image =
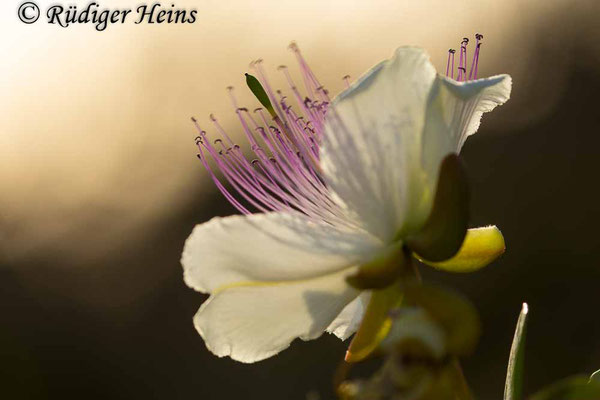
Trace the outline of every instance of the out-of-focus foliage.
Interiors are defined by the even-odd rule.
[[[407,301],[424,309],[441,328],[444,331],[446,340],[446,352],[449,354],[462,356],[470,353],[474,350],[479,338],[481,331],[481,324],[474,306],[461,296],[449,290],[434,286],[428,285],[406,285],[405,292]]]
[[[363,332],[359,331],[348,353],[362,355],[373,350],[368,346],[379,345],[378,355],[383,356],[383,365],[371,378],[343,382],[337,390],[341,398],[347,400],[405,399],[422,400],[468,400],[472,398],[459,366],[457,356],[468,353],[473,350],[480,334],[480,322],[474,307],[466,300],[453,292],[441,288],[410,281],[402,285],[402,306],[387,312],[386,322],[375,326],[386,326],[387,335],[383,341],[372,341],[372,335],[382,335],[383,329],[374,329],[368,340],[363,339]],[[381,311],[393,304],[380,293],[381,299],[375,298],[375,304],[381,304]],[[362,358],[354,357],[355,361]]]
[[[591,375],[590,380],[592,382],[596,382],[600,383],[600,370],[598,370]]]
[[[528,399],[531,400],[596,400],[600,399],[600,383],[596,381],[591,381],[586,377],[580,376],[565,379],[554,384],[542,390]]]

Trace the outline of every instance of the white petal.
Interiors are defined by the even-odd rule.
[[[358,297],[345,307],[332,323],[328,327],[326,331],[335,335],[342,340],[348,339],[352,334],[356,332],[362,320],[372,293],[369,291],[365,291]]]
[[[288,347],[295,338],[311,340],[320,336],[348,303],[355,299],[359,292],[347,285],[344,278],[356,269],[352,268],[346,270],[317,278],[291,283],[231,287],[215,293],[203,304],[194,318],[194,325],[204,340],[209,350],[219,357],[228,356],[237,361],[249,363],[259,361],[274,355]]]
[[[322,166],[325,179],[337,196],[347,207],[352,217],[369,231],[384,240],[390,240],[406,222],[410,199],[407,195],[413,182],[414,166],[420,164],[421,137],[429,92],[437,75],[425,52],[416,48],[399,48],[393,58],[378,65],[351,87],[336,98],[328,114],[322,152]]]
[[[429,214],[436,186],[440,163],[446,155],[459,151],[467,137],[477,130],[482,115],[509,99],[511,84],[510,76],[504,75],[468,82],[459,82],[437,75],[424,50],[413,48],[399,48],[393,58],[378,65],[351,87],[335,99],[326,120],[326,130],[323,142],[322,165],[325,179],[339,201],[348,207],[349,216],[375,235],[385,240],[419,230]]]
[[[459,152],[467,138],[477,131],[483,114],[506,102],[510,96],[512,79],[507,75],[499,75],[493,77],[466,82],[459,82],[439,76],[432,88],[429,99],[425,127],[423,135],[423,163],[428,177],[435,177],[431,179],[434,185],[439,164],[446,155],[452,152]]]
[[[204,224],[197,225],[186,242],[181,261],[184,268],[184,278],[187,285],[201,292],[210,292],[222,286],[242,282],[271,282],[307,279],[332,273],[369,260],[382,244],[375,238],[361,231],[351,231],[338,229],[327,224],[313,222],[301,216],[281,213],[269,213],[244,216],[217,217]]]

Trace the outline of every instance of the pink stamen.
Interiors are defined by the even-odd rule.
[[[295,45],[291,44],[291,48],[295,53],[301,68],[303,79],[309,96],[302,96],[285,65],[279,68],[284,74],[301,113],[296,111],[283,94],[270,86],[260,60],[253,62],[252,66],[271,101],[278,117],[272,118],[260,107],[251,113],[245,108],[239,106],[232,88],[228,88],[233,106],[255,159],[249,161],[219,123],[215,116],[209,116],[222,140],[218,138],[211,144],[203,130],[194,122],[200,134],[197,141],[200,159],[217,187],[231,204],[244,214],[251,213],[241,200],[262,212],[273,211],[299,212],[313,219],[339,225],[349,225],[342,209],[333,200],[320,174],[319,153],[324,127],[324,119],[329,103],[328,93],[320,84]],[[239,198],[232,194],[219,179],[208,161],[208,157],[237,194]]]
[[[469,73],[467,75],[467,46],[469,42],[469,38],[465,38],[461,41],[460,50],[458,70],[457,81],[468,81],[477,79],[478,65],[481,46],[481,41],[484,37],[479,33],[475,35],[476,40],[474,53]],[[446,77],[454,79],[454,59],[455,49],[449,49],[448,53],[446,73]]]
[[[481,40],[484,36],[480,34],[475,34],[476,40],[475,51],[473,59],[469,76],[469,80],[473,79],[477,79],[477,70],[479,58],[479,54],[481,45]]]
[[[468,38],[463,38],[460,48],[460,54],[458,72],[457,80],[462,81],[466,80],[466,64],[467,50],[467,46],[469,41]]]
[[[454,56],[456,51],[453,49],[449,49],[448,52],[448,57],[446,73],[446,77],[449,77],[449,73],[452,80],[454,77],[454,60],[455,62]]]

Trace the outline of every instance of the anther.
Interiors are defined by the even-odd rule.
[[[477,40],[479,40],[483,39],[483,35],[478,33],[475,35],[475,36]]]
[[[213,143],[215,144],[222,143],[222,140],[220,139],[215,139]]]
[[[216,122],[217,120],[215,116],[213,115],[215,114],[210,114],[209,117],[211,120],[211,121]]]
[[[342,79],[346,85],[347,88],[350,87],[350,75],[345,75]]]

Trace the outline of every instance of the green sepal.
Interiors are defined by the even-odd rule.
[[[505,385],[504,400],[520,400],[522,397],[522,391],[524,372],[524,361],[525,345],[528,305],[524,302],[519,316],[510,352]]]
[[[562,380],[540,391],[527,400],[600,400],[600,382],[594,381],[590,381],[586,376],[577,376]]]
[[[446,353],[457,356],[468,355],[475,349],[481,333],[481,323],[475,307],[466,299],[453,291],[430,285],[415,284],[404,285],[405,303],[409,305],[416,305],[424,309],[440,326],[446,334]]]
[[[433,262],[425,259],[418,254],[414,254],[417,259],[423,263],[443,271],[457,273],[466,273],[478,270],[488,265],[505,252],[505,244],[503,236],[499,229],[495,226],[488,226],[486,227],[474,228],[467,231],[464,241],[457,254],[451,258],[447,260],[439,262]]]
[[[390,311],[395,308],[399,307],[402,302],[403,295],[398,283],[381,290],[373,290],[363,319],[347,350],[345,358],[345,362],[357,362],[362,360],[371,354],[378,346],[388,333],[392,325],[392,318],[390,315]]]
[[[436,191],[431,212],[422,229],[417,233],[409,237],[406,242],[409,248],[423,258],[432,262],[437,262],[449,259],[459,251],[467,232],[469,209],[469,194],[467,177],[464,166],[457,154],[450,154],[441,162]]]
[[[373,289],[382,289],[395,283],[410,260],[409,261],[408,255],[400,245],[394,245],[387,248],[379,255],[369,262],[360,266],[358,272],[353,275],[347,277],[346,280],[352,287],[362,290]]]
[[[274,109],[269,97],[258,79],[250,74],[246,73],[245,76],[247,85],[252,92],[259,101],[267,110],[274,119],[278,118],[277,114]]]

